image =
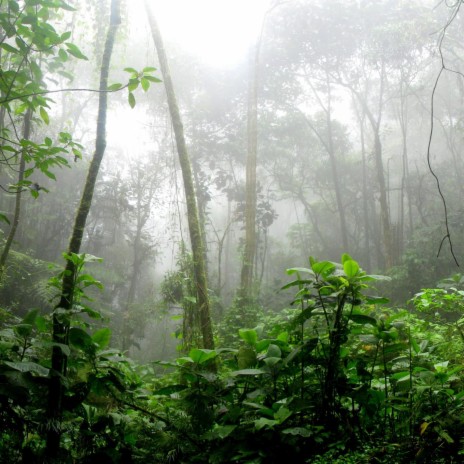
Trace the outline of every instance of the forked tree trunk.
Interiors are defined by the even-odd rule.
[[[107,34],[100,72],[100,88],[95,151],[89,169],[85,185],[77,212],[67,253],[79,253],[81,246],[84,231],[92,200],[97,177],[106,146],[107,92],[107,87],[110,62],[117,28],[121,21],[120,16],[120,0],[112,0],[110,22]],[[50,379],[48,417],[49,424],[47,438],[47,457],[53,461],[59,454],[61,432],[60,427],[62,412],[63,386],[63,378],[66,374],[67,357],[59,346],[55,345],[52,352],[52,374]],[[76,271],[76,265],[68,259],[63,277],[61,295],[57,308],[68,310],[72,309]],[[63,322],[54,313],[53,318],[53,343],[67,345],[68,341],[69,323]]]
[[[160,67],[166,91],[169,109],[175,135],[177,150],[182,173],[186,200],[189,231],[193,257],[194,277],[196,283],[197,293],[196,297],[202,336],[203,348],[214,349],[214,343],[210,311],[203,243],[199,218],[197,199],[195,193],[194,183],[191,164],[186,144],[182,122],[162,38],[156,19],[147,0],[145,5],[155,47],[157,51]]]

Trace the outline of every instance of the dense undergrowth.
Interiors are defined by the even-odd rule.
[[[0,462],[46,462],[45,438],[48,427],[60,427],[62,440],[61,463],[263,463],[443,463],[462,462],[464,453],[464,387],[461,375],[464,347],[461,314],[463,300],[460,277],[446,280],[440,288],[424,290],[414,298],[409,309],[388,309],[384,298],[370,296],[370,285],[385,278],[367,275],[352,258],[344,254],[341,264],[310,259],[310,267],[287,270],[294,280],[285,286],[297,292],[292,306],[270,316],[264,309],[257,327],[240,329],[237,337],[218,337],[216,350],[194,348],[174,361],[139,365],[110,346],[111,331],[101,324],[99,313],[87,306],[85,288],[100,284],[82,271],[77,280],[74,310],[60,317],[72,318],[67,344],[59,346],[68,359],[62,422],[47,421],[47,393],[50,376],[51,328],[50,316],[33,310],[20,320],[4,310],[0,315]],[[224,327],[217,333],[228,334]]]

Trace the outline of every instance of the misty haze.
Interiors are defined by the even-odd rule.
[[[464,262],[464,8],[461,1],[368,0],[4,0],[0,8],[0,463],[99,463],[258,464],[461,463],[464,456]]]

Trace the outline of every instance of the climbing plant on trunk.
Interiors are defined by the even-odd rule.
[[[76,271],[76,260],[68,259],[63,276],[60,300],[53,314],[53,340],[54,344],[52,354],[52,374],[50,379],[48,416],[49,424],[47,438],[47,455],[52,459],[58,455],[60,446],[60,423],[62,412],[63,384],[63,378],[66,374],[67,356],[64,352],[62,346],[68,344],[68,336],[70,325],[70,317],[66,314],[63,318],[63,311],[70,311],[73,305]],[[80,252],[84,230],[91,205],[97,177],[106,146],[107,94],[109,67],[117,28],[120,23],[120,0],[112,0],[111,7],[110,23],[105,44],[100,72],[99,101],[95,151],[89,169],[85,185],[77,212],[68,249],[68,258],[72,255]]]

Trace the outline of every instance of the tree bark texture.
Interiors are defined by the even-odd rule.
[[[169,67],[162,37],[156,20],[148,1],[146,0],[145,5],[154,43],[156,48],[160,67],[166,91],[169,109],[175,136],[176,143],[183,179],[187,208],[188,224],[193,258],[194,275],[197,292],[196,296],[204,348],[213,349],[214,344],[207,284],[206,267],[204,256],[204,246],[201,233],[197,200],[195,192],[193,174],[184,134],[183,126]]]
[[[242,305],[247,305],[253,301],[253,287],[254,263],[257,250],[256,217],[257,191],[256,171],[257,161],[257,122],[258,88],[259,55],[261,39],[258,39],[255,46],[255,52],[250,59],[249,74],[247,129],[247,148],[246,171],[246,182],[245,225],[245,244],[241,274],[241,289]]]
[[[107,34],[100,71],[99,102],[97,121],[96,141],[95,150],[89,169],[85,185],[77,212],[67,253],[79,254],[87,218],[90,210],[95,186],[99,170],[106,147],[107,89],[109,69],[117,28],[121,21],[120,16],[120,0],[112,0],[111,7],[110,23]],[[60,446],[60,423],[62,414],[63,378],[66,374],[67,357],[58,346],[54,346],[52,353],[52,374],[50,380],[48,414],[49,426],[47,438],[47,456],[53,460],[59,454]],[[67,310],[72,309],[76,272],[76,266],[71,260],[67,260],[63,280],[60,300],[56,308]],[[53,342],[68,345],[69,322],[65,322],[54,313],[53,318]]]

